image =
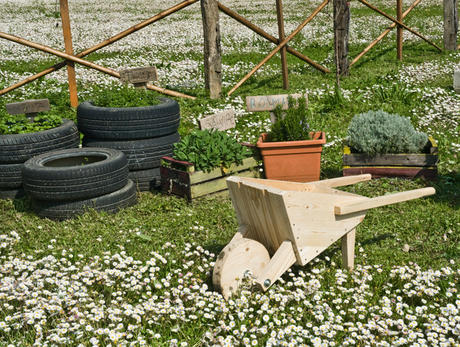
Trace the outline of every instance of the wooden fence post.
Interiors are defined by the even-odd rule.
[[[70,23],[68,4],[68,0],[60,0],[60,11],[62,23],[63,33],[65,45],[65,52],[68,54],[73,55],[73,48],[71,32]],[[73,108],[78,107],[78,102],[77,89],[75,68],[73,62],[69,61],[67,63],[67,69],[68,79],[70,98],[70,103]]]
[[[211,99],[219,98],[222,90],[222,78],[221,74],[222,70],[221,53],[221,42],[219,20],[219,13],[217,0],[201,0],[201,7],[203,24],[204,40],[204,62],[205,84],[206,89],[209,89]]]
[[[334,0],[333,2],[334,12],[333,10],[334,18],[334,38],[335,54],[335,58],[337,73],[340,76],[349,74],[348,49],[349,27],[350,18],[350,14],[349,3],[345,0]]]
[[[458,4],[457,0],[443,0],[444,10],[444,47],[446,50],[450,50],[454,51],[457,50],[457,44],[458,22],[458,15],[457,4]]]
[[[398,25],[397,28],[397,59],[401,61],[403,60],[403,29],[402,27]],[[403,1],[401,0],[396,0],[397,18],[397,20],[402,22],[403,18],[402,15],[403,11],[402,9],[403,5]]]

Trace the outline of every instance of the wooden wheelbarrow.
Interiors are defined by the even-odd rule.
[[[332,188],[370,180],[371,174],[365,174],[305,183],[301,183],[231,176],[227,180],[230,194],[237,216],[239,228],[237,233],[219,255],[213,270],[213,283],[226,299],[237,290],[246,275],[251,275],[262,290],[268,289],[288,269],[294,264],[305,265],[336,241],[342,238],[342,254],[344,267],[352,269],[354,262],[355,228],[363,220],[368,209],[435,194],[435,189],[430,187],[370,198],[338,190]]]

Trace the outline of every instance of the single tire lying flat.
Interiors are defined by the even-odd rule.
[[[79,132],[74,122],[66,119],[64,119],[62,124],[58,127],[42,131],[22,134],[18,134],[0,135],[0,164],[4,164],[23,163],[34,156],[47,152],[60,149],[73,148],[77,148],[80,142]]]
[[[158,105],[147,106],[143,107],[129,107],[121,108],[101,107],[93,105],[91,101],[81,103],[77,109],[78,128],[84,134],[92,138],[112,140],[130,140],[152,138],[167,135],[176,132],[179,126],[180,120],[180,111],[178,103],[174,100],[167,98],[162,98],[162,103]]]
[[[161,182],[160,167],[157,168],[144,170],[130,171],[127,177],[133,181],[138,191],[141,192],[151,191],[157,189],[161,186]]]
[[[21,198],[25,196],[25,192],[22,188],[14,189],[6,189],[0,188],[0,199],[17,199]]]
[[[83,139],[82,143],[84,147],[92,147],[113,148],[122,151],[127,157],[129,170],[140,170],[156,168],[160,166],[161,157],[166,156],[171,156],[173,153],[173,144],[180,140],[180,135],[176,132],[171,134],[159,137],[139,140],[130,140],[120,141],[96,139],[85,136]]]
[[[22,173],[23,163],[19,164],[0,164],[0,189],[11,189],[18,188],[22,186]]]
[[[127,159],[123,152],[114,149],[104,148],[77,148],[50,152],[32,158],[24,163],[23,174],[23,186],[26,192],[32,197],[39,200],[54,200],[61,201],[86,199],[110,193],[122,188],[127,184],[128,174]]]
[[[41,217],[59,220],[67,219],[84,213],[90,209],[112,213],[116,213],[121,209],[134,205],[137,200],[137,196],[136,189],[132,181],[128,180],[127,184],[120,189],[108,194],[88,199],[64,202],[32,199],[32,205],[36,213]]]

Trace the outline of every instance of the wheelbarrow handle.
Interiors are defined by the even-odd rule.
[[[423,188],[381,196],[369,199],[365,199],[353,202],[339,203],[334,206],[334,211],[335,215],[344,215],[356,212],[358,212],[378,207],[396,203],[414,199],[435,194],[435,189],[431,187],[426,187],[428,188]]]

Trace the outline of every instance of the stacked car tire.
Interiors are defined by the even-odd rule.
[[[128,179],[128,170],[127,159],[123,152],[108,148],[75,148],[48,152],[34,157],[25,162],[23,168],[23,183],[24,189],[31,199],[33,207],[39,216],[54,219],[66,219],[83,213],[90,208],[99,211],[115,212],[122,208],[133,205],[136,201],[136,189],[134,183]]]
[[[78,129],[74,122],[64,119],[62,124],[58,127],[42,131],[22,134],[0,135],[0,198],[7,199],[12,199],[20,197],[24,194],[23,186],[22,171],[24,162],[36,155],[59,149],[75,148],[79,146],[80,139]]]
[[[173,144],[179,141],[179,135],[177,131],[180,121],[180,112],[178,102],[164,97],[159,105],[140,107],[112,108],[95,106],[91,101],[81,103],[77,109],[78,129],[84,134],[83,147],[113,148],[122,151],[128,159],[129,177],[134,183],[139,191],[148,191],[160,186],[160,159],[164,156],[171,156],[173,152]]]

